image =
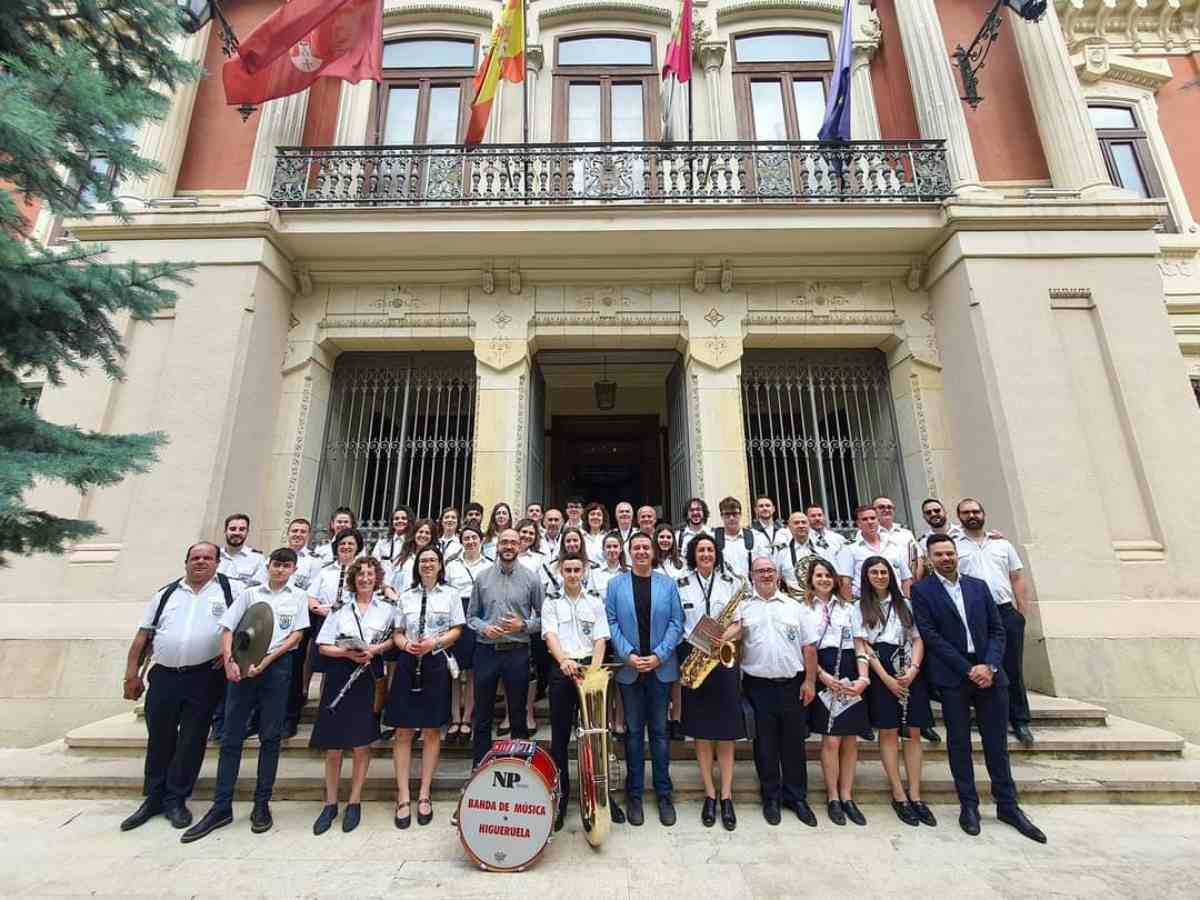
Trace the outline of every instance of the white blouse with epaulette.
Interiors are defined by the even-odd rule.
[[[837,599],[833,599],[822,608],[818,600],[817,608],[821,615],[819,633],[818,651],[831,648],[853,649],[853,639],[866,637],[860,609],[857,603],[846,603]]]
[[[332,562],[325,565],[320,571],[318,576],[308,589],[308,596],[316,598],[325,615],[335,605],[348,597],[348,593],[344,588],[344,568],[349,568],[338,562]]]
[[[893,645],[897,646],[921,638],[915,622],[906,630],[899,614],[894,608],[894,601],[888,600],[880,603],[883,615],[882,621],[874,627],[867,626],[864,621],[863,628],[865,639],[872,644],[880,643]]]
[[[694,570],[679,577],[676,582],[684,613],[684,636],[689,635],[699,620],[706,615],[717,618],[729,600],[744,583],[742,579],[717,571],[707,578],[702,577],[698,571]],[[735,612],[733,621],[741,621],[740,604],[739,609]]]
[[[381,594],[377,593],[364,613],[359,610],[357,602],[352,599],[330,612],[317,637],[317,644],[331,645],[343,638],[358,638],[370,644],[378,644],[390,636],[393,628],[396,611],[396,607]]]
[[[592,656],[594,641],[610,637],[604,600],[596,591],[585,589],[574,600],[561,591],[548,592],[542,606],[542,635],[555,634],[563,651],[568,657],[578,660]]]
[[[449,585],[457,592],[460,597],[470,597],[473,590],[475,580],[494,563],[485,557],[481,556],[473,562],[469,562],[461,556],[446,565],[446,578]]]
[[[396,628],[412,640],[440,636],[454,627],[465,625],[465,619],[460,596],[456,589],[446,584],[435,585],[431,590],[425,590],[419,582],[402,594],[397,603]],[[422,600],[424,596],[424,622],[421,621]]]

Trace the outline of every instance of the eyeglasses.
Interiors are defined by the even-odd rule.
[[[879,504],[874,507],[875,510],[880,511],[894,511],[895,508],[894,505],[887,505]]]
[[[762,568],[752,570],[752,574],[756,576],[762,576],[773,575],[776,573],[776,569],[772,568],[770,569]]]

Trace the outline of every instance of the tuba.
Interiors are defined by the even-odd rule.
[[[735,644],[729,641],[723,641],[717,649],[716,653],[710,656],[698,647],[692,649],[680,669],[680,683],[682,687],[693,690],[699,689],[718,664],[731,669],[736,662],[737,650]],[[742,584],[725,605],[716,620],[724,630],[730,625],[737,608],[746,595],[749,587],[748,583],[744,578]]]
[[[610,669],[600,664],[593,664],[584,671],[583,677],[576,681],[580,704],[579,713],[580,723],[576,733],[580,815],[585,836],[591,846],[598,847],[608,835],[611,823],[609,804],[609,747],[607,723],[607,689],[611,674]]]

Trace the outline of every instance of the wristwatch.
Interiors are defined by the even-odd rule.
[[[997,666],[995,665],[989,665],[989,668],[993,675],[997,674],[999,670]]]

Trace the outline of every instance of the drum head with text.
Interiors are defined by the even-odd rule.
[[[535,860],[548,843],[553,828],[555,805],[551,792],[538,772],[519,760],[505,757],[485,764],[474,774],[460,801],[459,830],[464,847],[479,864],[489,869],[508,871],[522,869]]]

